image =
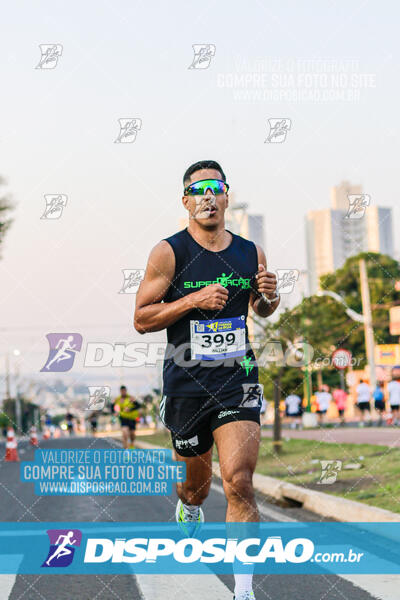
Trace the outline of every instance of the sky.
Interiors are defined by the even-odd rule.
[[[237,202],[247,202],[251,212],[265,215],[267,267],[306,269],[304,219],[306,211],[329,207],[329,188],[344,179],[361,185],[373,204],[394,207],[395,247],[398,256],[400,215],[398,186],[399,62],[398,22],[399,8],[396,2],[272,1],[258,0],[249,3],[176,1],[172,2],[88,1],[84,3],[48,1],[33,3],[16,0],[2,11],[1,57],[0,172],[15,203],[14,222],[4,241],[0,263],[0,373],[4,372],[4,355],[18,347],[21,356],[11,358],[11,370],[39,381],[52,381],[52,374],[40,373],[48,353],[48,332],[79,332],[87,342],[164,341],[165,332],[139,336],[132,327],[135,295],[118,293],[123,282],[122,269],[144,269],[150,249],[161,239],[178,231],[178,219],[185,214],[181,202],[183,173],[191,163],[206,158],[221,162]],[[83,368],[83,350],[65,379],[74,382],[127,382],[141,393],[155,385],[155,369]],[[68,201],[59,219],[41,219],[48,194],[65,194]],[[117,143],[120,118],[139,118],[142,124],[133,143]],[[290,119],[290,129],[283,143],[265,143],[269,130],[268,119]],[[63,46],[54,69],[36,68],[41,58],[40,43]],[[207,69],[191,68],[195,44],[212,44],[215,50]]]

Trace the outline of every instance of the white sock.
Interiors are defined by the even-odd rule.
[[[245,592],[252,592],[252,584],[253,574],[245,574],[242,573],[238,574],[234,574],[235,586],[234,593],[236,597]]]

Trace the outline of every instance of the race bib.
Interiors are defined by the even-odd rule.
[[[210,360],[222,359],[245,355],[246,344],[245,329],[245,315],[238,317],[228,318],[213,320],[190,320],[191,359]]]

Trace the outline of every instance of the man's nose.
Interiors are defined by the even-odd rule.
[[[205,193],[204,198],[208,200],[215,200],[215,195],[211,189],[212,188],[210,188],[205,191]]]

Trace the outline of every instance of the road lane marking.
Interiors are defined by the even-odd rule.
[[[174,600],[181,595],[183,597],[188,597],[192,600],[203,600],[207,598],[212,598],[212,600],[232,600],[232,593],[224,583],[214,574],[208,575],[175,575],[171,574],[161,575],[153,575],[135,574],[139,588],[145,600]]]
[[[5,575],[3,574],[1,575],[0,576],[0,600],[8,600],[9,596],[10,595],[14,585],[16,578],[16,574],[9,574]]]
[[[351,575],[339,575],[340,577],[349,581],[358,587],[366,591],[379,600],[393,600],[399,597],[400,575],[393,575],[387,574],[377,575],[373,574]]]

